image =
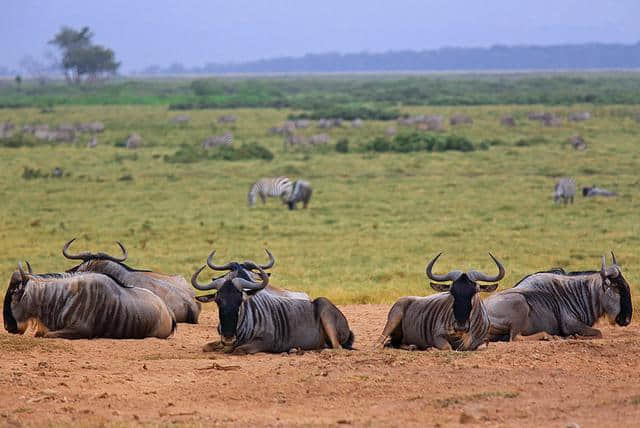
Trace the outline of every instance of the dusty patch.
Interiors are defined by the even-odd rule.
[[[301,355],[269,355],[237,356],[201,353],[202,344],[216,339],[217,314],[214,310],[204,311],[200,326],[180,324],[176,335],[171,339],[70,341],[13,336],[3,331],[0,336],[0,425],[114,424],[261,425],[435,425],[480,424],[492,426],[566,426],[572,422],[582,426],[633,426],[640,420],[639,329],[634,323],[628,328],[603,327],[603,340],[560,340],[490,344],[486,350],[465,353],[436,351],[416,352],[370,349],[384,325],[389,305],[350,305],[341,307],[355,332],[357,351],[307,352]]]

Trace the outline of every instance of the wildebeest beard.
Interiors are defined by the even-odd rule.
[[[10,333],[14,334],[18,332],[17,322],[13,315],[11,308],[11,303],[13,294],[17,284],[14,284],[12,281],[5,295],[3,309],[3,317],[6,330]]]

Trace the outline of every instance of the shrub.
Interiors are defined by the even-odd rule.
[[[23,166],[23,170],[22,177],[23,179],[28,180],[47,177],[47,175],[42,173],[39,169],[36,169],[25,166]]]
[[[315,120],[323,118],[330,119],[336,119],[353,120],[358,118],[364,120],[394,120],[400,115],[397,110],[377,106],[377,107],[359,104],[349,104],[345,105],[334,105],[330,107],[319,108],[311,111],[295,115],[288,115],[291,120],[300,119],[311,119]]]
[[[404,153],[420,151],[436,151],[440,152],[447,151],[461,151],[466,152],[476,150],[471,141],[465,137],[457,136],[444,136],[428,135],[416,132],[398,135],[391,141],[381,137],[378,137],[371,141],[364,147],[365,151],[384,152],[397,152]]]
[[[197,162],[203,160],[219,160],[234,161],[254,159],[272,160],[274,156],[272,152],[263,146],[256,143],[243,144],[238,147],[228,146],[223,146],[209,150],[198,148],[184,144],[172,155],[165,155],[164,160],[169,163],[188,163]]]
[[[335,150],[340,153],[348,153],[349,151],[349,143],[348,139],[344,138],[338,141],[335,146]]]
[[[28,138],[25,134],[17,133],[11,136],[0,140],[0,147],[15,148],[27,146],[34,146],[35,144],[34,139]]]

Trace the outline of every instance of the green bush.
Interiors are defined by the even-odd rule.
[[[35,145],[35,141],[24,134],[18,133],[6,138],[0,140],[0,147],[14,148],[23,147],[29,147]]]
[[[315,120],[323,118],[328,119],[336,119],[353,120],[358,118],[364,120],[396,120],[400,115],[398,111],[394,109],[390,109],[378,106],[373,106],[358,104],[351,104],[343,105],[337,104],[329,107],[324,107],[315,109],[309,112],[289,115],[289,118],[293,120],[298,119],[310,119]]]
[[[335,146],[335,150],[340,153],[348,153],[349,151],[349,143],[348,139],[344,138],[338,141]]]
[[[465,137],[457,136],[439,136],[413,132],[413,133],[402,134],[398,135],[391,141],[381,137],[376,138],[364,146],[364,151],[385,152],[395,152],[404,153],[420,151],[435,151],[439,152],[450,151],[461,151],[466,152],[475,150],[473,143]]]
[[[256,159],[271,160],[275,157],[272,152],[263,146],[256,143],[245,143],[236,148],[232,146],[224,146],[208,150],[198,148],[184,144],[172,155],[164,155],[164,161],[170,163],[191,163],[203,160],[217,160],[234,161]]]

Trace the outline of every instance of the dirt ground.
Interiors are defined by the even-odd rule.
[[[410,351],[371,349],[385,322],[389,305],[349,305],[341,307],[356,335],[357,351],[329,350],[298,355],[262,354],[243,356],[202,353],[202,344],[216,339],[217,314],[210,304],[198,325],[180,324],[176,335],[168,340],[81,340],[39,339],[0,332],[0,426],[85,425],[180,425],[197,426],[228,425],[240,426],[257,425],[454,426],[460,424],[494,426],[640,426],[640,328],[632,323],[629,328],[603,327],[604,339],[533,341],[491,344],[488,348],[477,352]]]

